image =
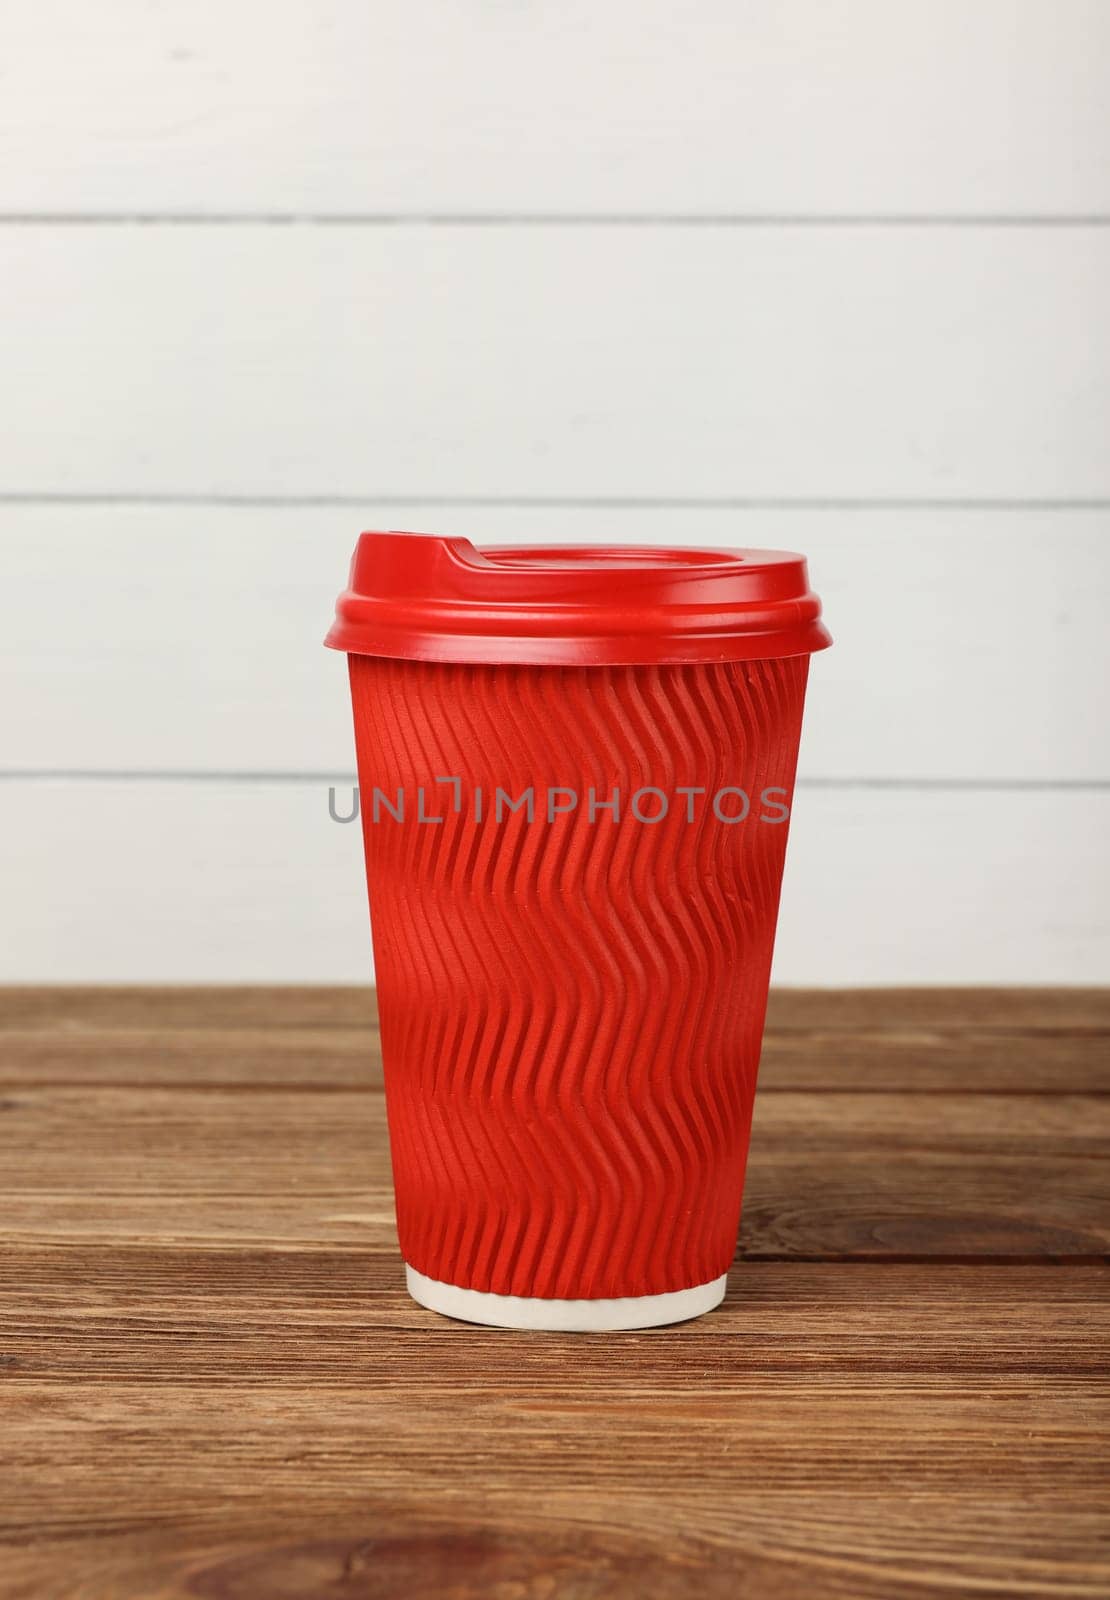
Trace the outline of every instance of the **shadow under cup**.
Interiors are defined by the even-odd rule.
[[[685,1319],[719,1303],[735,1249],[810,651],[722,660],[542,661],[407,658],[354,649],[348,635],[349,661],[400,1247],[414,1298],[453,1317],[505,1326],[569,1329],[639,1327]],[[439,648],[456,656],[505,647],[496,631],[473,637],[477,610],[508,632],[476,574],[481,600]],[[541,589],[545,569],[562,581],[574,554],[512,552],[516,570]],[[649,580],[647,593],[613,609],[637,628],[655,603],[657,635],[677,654]],[[677,551],[644,568],[671,593]],[[392,548],[368,570],[388,594]],[[357,560],[350,593],[365,601],[369,583]],[[538,609],[567,634],[565,605]],[[581,604],[594,643],[601,607]],[[627,555],[608,569],[615,587],[629,571]],[[434,546],[416,535],[363,535]]]

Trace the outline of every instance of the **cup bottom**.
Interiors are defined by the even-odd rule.
[[[607,1299],[550,1299],[497,1294],[467,1289],[430,1278],[406,1264],[406,1279],[409,1295],[420,1304],[447,1317],[494,1327],[565,1332],[602,1332],[645,1328],[689,1320],[713,1309],[724,1299],[728,1274],[691,1288],[661,1294]]]

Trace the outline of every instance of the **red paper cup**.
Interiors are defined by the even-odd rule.
[[[400,1245],[413,1298],[450,1316],[494,1325],[568,1330],[642,1327],[690,1318],[719,1303],[735,1248],[809,656],[829,642],[800,557],[778,553],[586,549],[476,550],[466,542],[403,534],[363,534],[329,644],[348,650]]]

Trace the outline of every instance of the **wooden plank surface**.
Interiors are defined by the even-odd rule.
[[[66,1086],[275,1088],[378,1089],[381,1084],[376,1012],[366,987],[105,987],[9,987],[0,991],[0,1087]],[[815,1092],[952,1093],[971,1083],[976,1092],[1074,1094],[1110,1092],[1110,991],[1103,989],[917,989],[805,990],[773,989],[760,1072],[761,1095],[785,1089]]]
[[[782,1091],[763,1098],[754,1128],[759,1156],[747,1185],[742,1253],[753,1258],[1019,1258],[1089,1259],[1110,1247],[1110,1174],[1097,1158],[1110,1144],[1110,1103],[1096,1095],[992,1095],[986,1105],[961,1094],[816,1094]],[[369,1230],[393,1237],[383,1099],[352,1090],[257,1090],[193,1088],[42,1087],[6,1090],[0,1132],[0,1190],[11,1237],[33,1241],[63,1238],[75,1225],[84,1239],[110,1239],[120,1227],[151,1242],[276,1243],[284,1229],[306,1246],[357,1242]],[[94,1148],[99,1191],[82,1195],[80,1221],[74,1223],[69,1175]]]
[[[1103,593],[1110,585],[1110,511],[802,510],[435,506],[366,506],[0,505],[0,667],[35,691],[5,696],[0,706],[0,770],[353,772],[351,718],[342,660],[320,647],[361,526],[378,518],[492,544],[518,542],[780,547],[805,552],[836,643],[811,666],[802,774],[834,780],[1110,782],[1110,735],[1098,695],[1076,692],[1076,685],[1110,680],[1110,635],[1103,625]],[[151,550],[157,550],[161,603],[148,592]],[[1036,618],[1037,670],[1028,670],[1030,618]],[[50,626],[43,626],[41,595],[50,594]],[[203,618],[207,647],[198,651],[198,619]]]
[[[75,213],[488,213],[1032,212],[1052,215],[1107,210],[1110,188],[1104,160],[1108,116],[1100,67],[1108,41],[1106,10],[1097,0],[975,0],[899,0],[777,1],[774,5],[707,0],[682,15],[664,0],[565,0],[556,11],[417,0],[288,0],[267,12],[213,0],[115,0],[106,15],[72,0],[45,0],[13,9],[5,27],[6,81],[0,116],[6,210]]]
[[[0,1040],[24,1029],[42,1037],[56,1036],[61,1049],[70,1041],[116,1031],[129,1037],[148,1029],[170,1047],[180,1040],[196,1041],[215,1031],[262,1031],[279,1046],[292,1030],[302,1030],[324,1043],[338,1031],[354,1031],[359,1038],[378,1029],[375,998],[366,985],[178,985],[168,986],[94,984],[59,986],[43,984],[0,986]],[[1069,1032],[1081,1034],[1110,1031],[1110,991],[1102,987],[909,987],[797,989],[779,986],[770,990],[765,1046],[785,1035],[817,1029],[848,1035],[873,1028],[885,1036],[928,1027],[939,1034],[956,1031],[980,1038],[1005,1029],[1019,1029],[1022,1038]],[[1014,1064],[1018,1074],[1035,1068],[1032,1051]],[[957,1073],[944,1084],[948,1089],[973,1088]],[[1090,1062],[1097,1072],[1110,1068],[1097,1048]]]
[[[1103,1596],[1110,1588],[1110,1294],[1107,1289],[1110,993],[1104,990],[774,992],[740,1249],[723,1309],[686,1327],[615,1336],[528,1335],[476,1330],[435,1317],[406,1298],[396,1253],[372,997],[367,989],[0,990],[0,1596],[8,1600],[312,1600],[420,1595],[431,1600],[672,1600],[676,1597],[866,1600],[935,1596]]]
[[[25,226],[0,231],[0,274],[21,314],[6,322],[0,420],[9,461],[7,490],[30,496],[349,497],[360,510],[386,498],[714,500],[1095,500],[1110,497],[1104,418],[1110,367],[1110,229],[640,229],[592,223],[577,227],[494,230],[471,226],[282,230],[207,227]]]

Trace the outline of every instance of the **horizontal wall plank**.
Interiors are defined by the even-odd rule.
[[[406,522],[493,543],[520,540],[780,545],[805,551],[837,642],[813,664],[801,770],[804,778],[1055,782],[1110,780],[1110,729],[1093,686],[1110,680],[1110,638],[1102,615],[1110,579],[1110,511],[1080,513],[606,510],[412,507],[403,512]],[[16,689],[0,705],[1,769],[351,771],[355,763],[343,661],[320,646],[360,523],[356,508],[0,506],[0,664]]]
[[[9,303],[1,411],[8,491],[299,495],[540,497],[1110,497],[1104,418],[1110,401],[1110,230],[716,230],[596,226],[503,231],[461,226],[399,229],[69,228],[43,226],[3,230],[0,263]]]
[[[0,120],[5,159],[5,206],[17,210],[617,212],[1091,211],[1110,206],[1107,105],[1101,68],[1110,42],[1110,20],[1100,0],[932,0],[747,3],[713,0],[681,13],[664,0],[596,6],[571,0],[554,11],[416,0],[291,0],[270,9],[205,0],[116,0],[108,12],[68,0],[14,8],[5,28],[5,91]]]
[[[6,982],[359,982],[370,974],[359,829],[329,820],[325,784],[24,782],[0,786],[0,869],[9,926],[18,931],[6,950],[0,975]],[[1110,857],[1110,794],[1077,791],[997,793],[811,790],[800,793],[795,809],[775,971],[778,983],[1100,983],[1110,977],[1110,919],[1106,864]]]

